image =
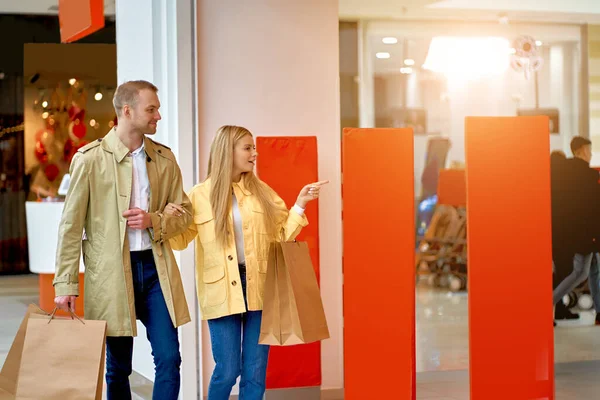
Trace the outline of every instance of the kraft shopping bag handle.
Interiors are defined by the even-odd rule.
[[[290,241],[289,242],[285,240],[285,229],[282,227],[280,231],[280,242],[283,243],[294,243],[297,241],[294,239]]]
[[[78,317],[73,311],[69,309],[69,313],[71,314],[71,319],[75,319],[75,318],[85,325],[85,322]],[[53,320],[58,309],[59,308],[55,307],[49,318],[48,323],[48,324]]]

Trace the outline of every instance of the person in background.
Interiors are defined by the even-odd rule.
[[[590,168],[591,154],[591,143],[588,139],[577,136],[571,140],[571,149],[574,157],[561,162],[554,155],[555,163],[552,179],[553,255],[555,268],[553,298],[553,302],[556,308],[555,313],[555,319],[572,319],[580,317],[570,312],[562,303],[562,298],[574,289],[588,277],[595,245],[596,230],[598,229],[597,207],[600,199],[600,192],[598,182],[599,176],[598,171]]]

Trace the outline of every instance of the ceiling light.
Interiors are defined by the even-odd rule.
[[[42,103],[42,107],[45,108],[49,107],[48,106],[48,101],[43,101]]]
[[[413,70],[411,69],[413,68],[408,67],[404,67],[400,69],[400,72],[403,74],[411,74]]]
[[[391,57],[389,52],[379,52],[375,54],[378,59],[389,59]]]
[[[536,46],[542,46],[543,44],[543,42],[539,40],[536,41]]]
[[[405,65],[409,66],[413,66],[415,63],[416,62],[412,59],[405,59],[404,62]]]
[[[503,73],[509,67],[509,41],[500,37],[434,37],[431,42],[423,68],[436,72],[444,73],[448,77],[464,79],[471,79],[486,75],[495,75]]]
[[[103,94],[99,91],[95,94],[94,98],[97,102],[98,101],[102,100],[103,96]]]
[[[69,83],[71,86],[76,85],[74,84],[78,81],[74,78],[70,78],[72,79],[69,79]]]
[[[394,37],[384,37],[382,40],[383,43],[386,44],[396,44],[398,43],[398,39]]]

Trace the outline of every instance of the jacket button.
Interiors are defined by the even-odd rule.
[[[228,258],[229,261],[232,261],[233,260],[233,256],[231,255],[229,255]]]
[[[232,283],[232,286],[236,286],[237,285],[237,281],[233,280],[235,281],[232,281],[231,285]]]

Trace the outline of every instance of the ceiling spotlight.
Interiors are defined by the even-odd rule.
[[[96,124],[96,123],[95,119],[91,119],[89,123],[90,125],[90,126],[94,127]]]
[[[400,72],[403,74],[411,74],[412,72],[412,68],[408,67],[404,67],[400,69]]]
[[[48,101],[43,101],[42,103],[42,107],[45,108],[49,107],[48,106]]]
[[[42,117],[43,119],[47,119],[49,117],[49,113],[48,112],[44,112],[43,114],[42,112]]]
[[[94,97],[95,100],[98,101],[102,100],[103,96],[103,94],[99,91],[97,91]]]
[[[398,43],[398,39],[394,37],[384,37],[382,40],[383,43],[386,44],[396,44]]]
[[[543,42],[539,40],[536,40],[536,46],[542,46],[543,44]]]
[[[69,84],[72,86],[74,86],[77,81],[75,78],[71,78],[70,80],[69,78]]]
[[[389,59],[391,57],[389,52],[379,52],[375,54],[378,59]]]
[[[413,66],[415,63],[416,62],[412,59],[405,59],[404,62],[405,65],[409,66]]]

